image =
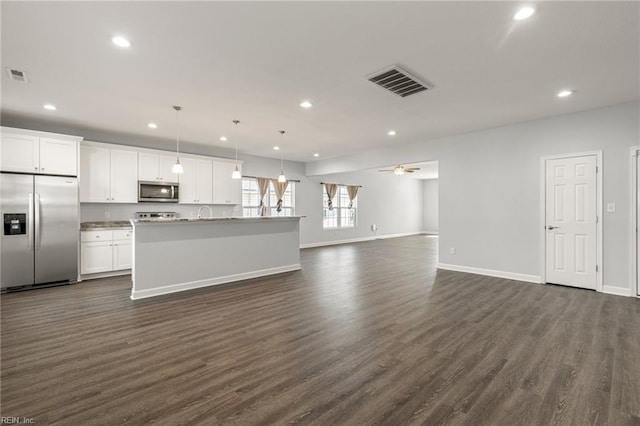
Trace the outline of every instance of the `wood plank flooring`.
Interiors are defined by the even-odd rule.
[[[417,236],[302,250],[302,271],[134,302],[130,300],[130,277],[95,280],[75,285],[2,295],[1,300],[1,415],[34,418],[37,425],[105,425],[126,424],[201,425],[306,424],[329,425],[640,425],[640,300],[556,286],[530,284],[435,269],[437,239]]]

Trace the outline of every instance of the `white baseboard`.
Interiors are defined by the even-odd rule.
[[[130,298],[134,300],[163,295],[199,288],[222,284],[271,275],[298,270],[302,269],[300,263],[272,268],[230,275],[208,279],[175,284],[149,289],[135,291],[135,283]]]
[[[318,247],[325,246],[344,244],[360,242],[376,240],[377,239],[383,239],[403,237],[424,234],[421,232],[410,232],[406,233],[388,234],[375,236],[355,238],[350,239],[336,240],[326,241],[314,243],[301,244],[300,247],[301,249]]]
[[[427,235],[431,235],[438,236],[439,232],[437,231],[422,231],[421,234]]]
[[[79,278],[78,282],[89,280],[103,278],[118,276],[127,275],[131,275],[131,268],[126,270],[112,271],[100,273],[90,274],[81,275],[80,280]]]
[[[604,285],[602,289],[602,292],[608,294],[621,296],[630,297],[634,296],[629,288],[624,288]]]
[[[437,268],[440,269],[461,272],[469,273],[488,276],[533,283],[541,283],[541,277],[539,276],[525,274],[494,270],[472,267],[457,265],[438,263]]]

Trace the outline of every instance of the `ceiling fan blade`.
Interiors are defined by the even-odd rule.
[[[406,171],[412,172],[420,170],[420,168],[405,168],[405,172]]]
[[[380,172],[392,172],[394,171],[390,169],[388,170],[377,170]]]

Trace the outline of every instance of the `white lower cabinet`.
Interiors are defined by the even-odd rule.
[[[105,230],[103,231],[85,231],[81,232],[81,275],[101,273],[131,269],[132,265],[132,230]]]

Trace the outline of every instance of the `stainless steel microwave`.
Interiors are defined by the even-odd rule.
[[[179,202],[179,187],[178,183],[160,182],[151,182],[139,181],[138,200],[140,202],[152,202],[175,203]]]

